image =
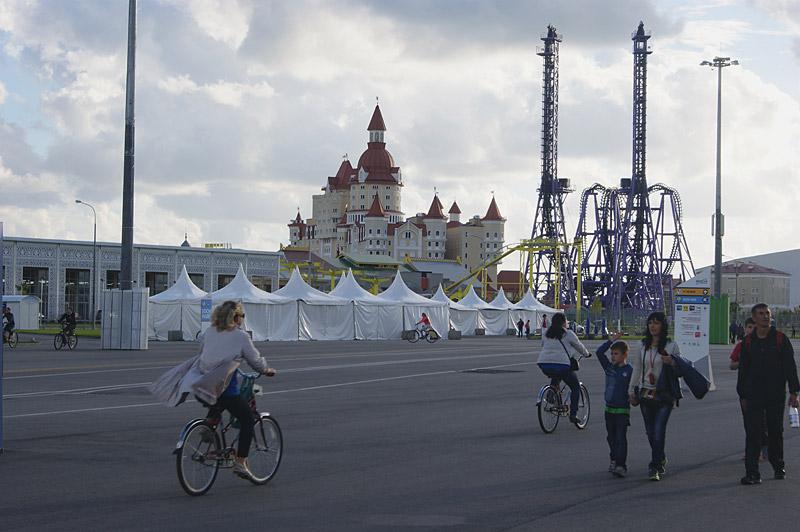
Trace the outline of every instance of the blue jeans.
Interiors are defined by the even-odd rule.
[[[546,376],[551,378],[551,386],[556,387],[563,381],[570,389],[570,417],[576,416],[580,398],[580,385],[576,373],[570,369],[570,365],[552,364],[547,365],[539,364],[540,368]]]
[[[666,428],[673,406],[672,402],[668,402],[649,400],[642,400],[640,406],[648,439],[652,450],[651,461],[648,467],[660,469],[665,459],[665,448]]]
[[[615,465],[619,466],[626,467],[627,451],[627,429],[630,424],[630,416],[626,414],[613,413],[605,412],[605,420],[607,432],[607,441],[609,445],[610,455],[610,460],[615,462]]]

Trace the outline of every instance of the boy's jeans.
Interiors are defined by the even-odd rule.
[[[610,452],[610,460],[614,462],[616,466],[626,467],[627,451],[627,429],[630,423],[630,415],[628,414],[605,412],[605,420],[607,432],[607,440]]]

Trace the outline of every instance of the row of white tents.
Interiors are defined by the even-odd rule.
[[[170,331],[180,331],[183,340],[193,340],[208,323],[201,323],[201,300],[211,300],[213,306],[227,300],[241,301],[245,310],[245,327],[256,341],[337,340],[367,340],[400,339],[404,330],[413,329],[423,312],[430,318],[432,328],[444,339],[450,329],[461,331],[462,335],[473,335],[481,328],[486,335],[504,335],[520,319],[531,322],[532,331],[543,315],[557,312],[537,301],[529,290],[517,304],[510,303],[501,288],[493,302],[485,302],[470,288],[468,295],[459,302],[452,302],[440,288],[432,298],[426,298],[409,289],[398,272],[390,286],[380,294],[374,295],[362,288],[351,274],[342,274],[335,288],[328,294],[315,289],[306,283],[296,268],[286,286],[272,293],[261,290],[248,281],[241,264],[237,274],[228,285],[212,293],[205,292],[192,283],[184,266],[175,284],[167,290],[149,298],[148,337],[153,340],[168,340]]]

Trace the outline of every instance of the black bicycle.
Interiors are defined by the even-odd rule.
[[[238,421],[231,415],[226,424],[215,407],[210,407],[206,418],[192,420],[183,428],[174,451],[179,482],[186,493],[193,496],[203,495],[212,487],[220,468],[233,468],[238,438]],[[240,392],[247,397],[255,422],[253,440],[248,458],[248,466],[253,475],[247,479],[257,485],[264,485],[273,478],[281,462],[283,447],[282,433],[277,421],[268,412],[258,412],[255,397],[261,394],[260,387],[254,381],[261,375],[257,373],[246,373],[239,371],[238,375],[241,380]]]
[[[57,334],[54,338],[54,346],[56,350],[61,350],[65,346],[67,346],[69,350],[73,350],[77,346],[78,342],[77,336],[75,335],[74,331],[69,330],[65,327],[63,327],[60,333]]]
[[[541,429],[546,433],[552,433],[556,428],[561,417],[569,417],[570,411],[570,391],[565,383],[561,381],[555,387],[548,383],[540,388],[537,399],[538,418]],[[578,420],[576,427],[583,430],[588,423],[590,412],[590,402],[588,389],[583,383],[579,382],[580,391],[579,402],[576,416]],[[578,360],[585,357],[579,355]]]
[[[3,338],[5,343],[12,349],[17,347],[19,340],[18,335],[16,330],[11,330],[6,336],[5,332]]]
[[[435,330],[431,329],[414,329],[412,334],[407,337],[407,340],[411,343],[415,343],[422,339],[426,340],[430,343],[434,343],[439,339],[439,335]]]

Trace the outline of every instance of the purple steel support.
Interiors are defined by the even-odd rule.
[[[558,130],[558,85],[559,75],[558,64],[560,36],[553,25],[549,25],[547,35],[542,37],[544,47],[536,51],[543,59],[542,134],[541,149],[541,179],[537,207],[530,239],[544,239],[564,248],[567,244],[563,210],[564,199],[571,190],[568,179],[559,179],[557,170]],[[551,249],[543,249],[532,253],[535,256],[526,261],[526,279],[531,279],[531,288],[536,297],[545,302],[553,302],[556,272],[555,250]],[[565,304],[575,303],[575,293],[570,253],[562,253],[560,264],[560,301]]]
[[[672,303],[672,288],[676,279],[680,282],[686,281],[695,275],[693,264],[681,223],[682,215],[682,205],[679,193],[674,189],[663,184],[658,183],[649,187],[649,192],[652,212],[655,217],[654,232],[661,272],[665,279],[669,279],[669,283],[665,286],[667,303],[669,309]]]
[[[622,179],[621,191],[626,197],[621,228],[621,238],[619,244],[615,271],[613,304],[616,310],[627,308],[646,310],[664,310],[664,296],[663,283],[654,235],[646,176],[646,104],[647,56],[652,53],[647,43],[650,37],[640,21],[637,31],[632,35],[634,60],[633,93],[633,130],[632,175],[630,180]]]
[[[582,192],[579,221],[574,239],[583,241],[581,262],[582,276],[582,304],[588,307],[598,298],[604,307],[608,307],[612,301],[616,244],[620,237],[619,233],[621,210],[618,189],[605,187],[597,183]],[[572,262],[577,265],[576,249],[573,249]]]

